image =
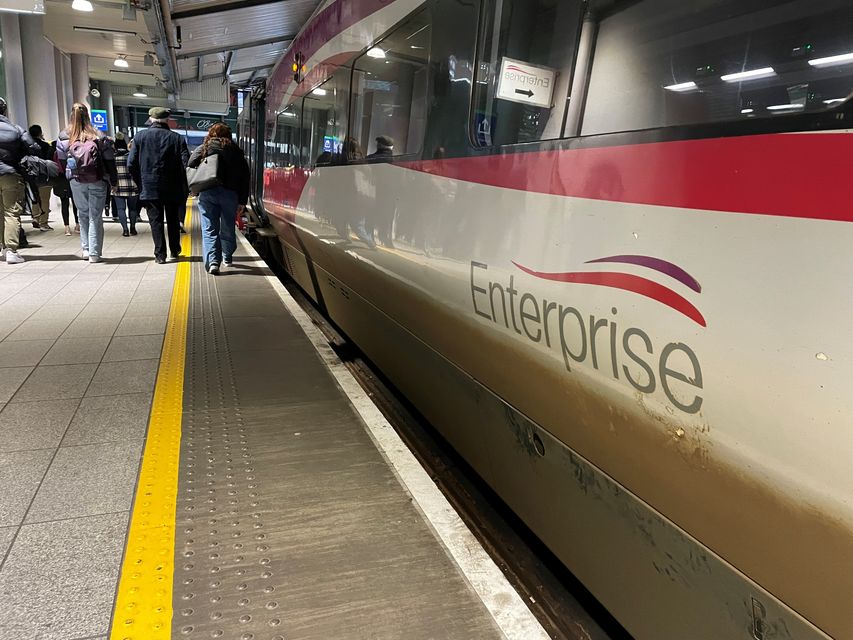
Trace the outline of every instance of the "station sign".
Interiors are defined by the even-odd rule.
[[[94,110],[94,108],[91,112],[91,119],[93,127],[98,131],[107,132],[108,128],[107,110]]]
[[[533,65],[506,57],[502,59],[496,98],[500,99],[539,107],[550,108],[552,104],[552,99],[556,74],[555,70],[545,67]]]

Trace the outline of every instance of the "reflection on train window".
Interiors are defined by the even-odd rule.
[[[285,167],[298,165],[300,157],[300,146],[299,131],[301,111],[299,104],[290,104],[275,113],[275,119],[270,121],[275,130],[267,133],[267,150],[266,155],[268,167]]]
[[[737,119],[780,116],[824,109],[839,105],[853,89],[853,5],[847,0],[707,0],[688,2],[681,0],[644,0],[638,3],[617,3],[613,9],[597,16],[598,30],[581,133],[592,134]]]
[[[578,0],[485,0],[474,95],[474,114],[473,130],[476,143],[480,146],[502,145],[559,138],[562,132],[576,44],[579,33],[582,2]]]
[[[301,146],[305,153],[302,159],[303,166],[327,165],[332,163],[335,156],[342,149],[346,126],[346,117],[348,98],[349,76],[346,69],[343,69],[304,97],[302,107],[302,129]]]
[[[352,85],[353,91],[351,122],[352,129],[351,136],[368,160],[417,153],[421,150],[424,138],[428,105],[429,63],[431,32],[429,11],[422,11],[411,18],[387,37],[376,44],[355,61]]]

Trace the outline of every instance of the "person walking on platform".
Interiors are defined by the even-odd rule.
[[[180,212],[188,193],[185,170],[190,155],[184,138],[170,130],[168,123],[170,111],[164,108],[155,107],[148,110],[152,123],[149,128],[139,132],[134,139],[127,162],[130,173],[140,190],[139,198],[147,209],[154,245],[155,261],[160,264],[166,263],[166,236],[164,230],[164,217],[167,225],[169,248],[174,259],[178,259],[181,251],[180,232]]]
[[[113,188],[113,198],[118,210],[118,218],[123,230],[122,236],[137,235],[136,226],[138,215],[138,198],[139,192],[127,167],[128,151],[127,142],[123,139],[116,139],[116,159],[117,181]]]
[[[74,233],[79,233],[80,229],[77,208],[72,196],[71,191],[70,184],[63,171],[55,181],[53,188],[54,194],[60,199],[61,211],[66,236],[72,236],[72,231],[70,225],[70,215],[72,208],[75,221]],[[51,143],[53,153],[52,157],[57,158],[56,148],[59,141],[56,140]]]
[[[33,218],[33,227],[42,231],[48,231],[53,229],[49,225],[50,202],[52,186],[48,185],[38,185],[38,202],[33,204],[32,214]],[[42,159],[47,160],[53,160],[54,156],[54,152],[52,146],[44,140],[42,128],[39,124],[34,124],[29,127],[29,133],[37,146],[38,144],[39,151],[36,155]]]
[[[101,140],[91,123],[88,107],[81,103],[75,103],[72,108],[67,129],[60,135],[57,147],[57,159],[65,169],[79,216],[82,257],[92,263],[102,262],[103,235],[104,231],[102,214],[111,183],[115,183],[115,149],[109,141]]]
[[[197,168],[206,157],[217,156],[217,171],[218,185],[200,192],[198,200],[202,223],[203,259],[205,268],[211,275],[219,274],[220,264],[231,266],[236,248],[236,217],[245,207],[248,200],[250,176],[248,164],[241,148],[233,143],[231,129],[223,123],[216,123],[209,130],[204,142],[194,150],[187,166]]]
[[[3,213],[0,223],[0,236],[2,236],[5,261],[10,264],[23,263],[24,259],[18,253],[21,231],[20,217],[24,207],[26,194],[24,181],[19,171],[19,163],[24,156],[38,153],[38,147],[27,132],[10,121],[7,116],[8,107],[5,99],[0,98],[0,203],[2,203]]]

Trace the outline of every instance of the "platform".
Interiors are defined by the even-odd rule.
[[[244,241],[232,266],[216,278],[206,274],[196,256],[165,265],[155,265],[146,225],[138,237],[122,238],[118,224],[107,222],[103,264],[89,264],[76,257],[80,240],[57,232],[31,232],[26,264],[0,266],[0,640],[67,640],[203,638],[290,640],[298,638],[531,638],[547,636],[441,496],[301,311]],[[195,221],[184,243],[190,255],[201,246]]]

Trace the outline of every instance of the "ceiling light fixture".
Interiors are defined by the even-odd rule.
[[[316,89],[311,92],[315,95],[319,96],[323,96],[327,95],[327,91],[326,90],[321,88]]]
[[[737,82],[756,79],[763,78],[775,75],[775,71],[772,66],[748,71],[724,75],[720,77],[721,80],[727,82]]]
[[[796,103],[787,104],[773,105],[767,107],[767,110],[772,111],[785,111],[803,109],[805,105]]]
[[[137,32],[124,30],[82,26],[75,25],[73,28],[74,31],[88,33],[93,33],[116,36],[117,35],[130,36],[137,36]]]
[[[132,95],[135,97],[140,98],[147,98],[148,94],[145,92],[141,86],[138,86]]]
[[[842,103],[846,101],[846,98],[837,98],[835,99],[831,99],[823,100],[823,104],[828,105],[830,105]]]
[[[750,114],[754,113],[754,109],[752,108],[743,108],[740,113],[743,114]]]
[[[72,9],[83,12],[93,12],[94,8],[92,4],[89,0],[73,0],[72,5]]]
[[[365,52],[368,57],[379,59],[386,59],[386,52],[382,49],[378,47],[374,47]]]
[[[687,82],[665,86],[663,89],[676,92],[684,92],[693,90],[697,88],[696,82],[689,81],[691,82]]]
[[[121,68],[128,68],[129,64],[126,58],[126,56],[122,55],[118,55],[114,61],[114,66]]]
[[[827,66],[831,66],[843,64],[849,64],[853,63],[853,53],[848,53],[826,57],[809,60],[808,63],[812,66],[818,67]]]

